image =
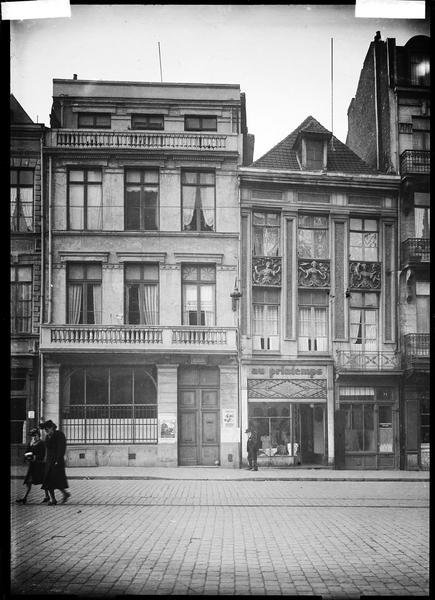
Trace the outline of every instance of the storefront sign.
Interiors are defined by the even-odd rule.
[[[176,442],[176,417],[172,415],[159,415],[159,441],[170,442]]]
[[[254,377],[275,378],[285,378],[289,377],[314,378],[318,377],[322,378],[326,377],[326,367],[297,366],[299,367],[291,366],[287,367],[283,366],[259,366],[257,367],[250,367],[248,374]]]

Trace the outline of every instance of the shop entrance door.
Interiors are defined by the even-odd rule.
[[[218,390],[197,389],[184,389],[179,391],[179,437],[178,441],[179,463],[182,466],[202,465],[206,466],[214,465],[219,459],[219,401]]]

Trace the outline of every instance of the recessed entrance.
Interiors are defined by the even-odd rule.
[[[219,410],[219,370],[212,368],[196,368],[183,368],[179,370],[178,417],[179,428],[178,447],[179,465],[184,466],[202,465],[207,466],[215,465],[219,458],[219,431],[220,427]]]

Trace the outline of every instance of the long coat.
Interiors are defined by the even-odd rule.
[[[40,484],[43,482],[45,466],[44,462],[45,452],[45,444],[42,440],[38,440],[35,444],[27,444],[26,452],[33,452],[33,460],[29,462],[27,473],[23,482],[24,485],[35,484]]]
[[[44,476],[42,489],[46,490],[55,489],[63,489],[68,488],[68,484],[65,471],[65,464],[64,457],[66,449],[66,439],[64,433],[55,429],[52,434],[46,436],[45,441],[46,448]]]
[[[251,436],[248,438],[247,443],[247,449],[248,455],[256,455],[258,451],[261,446],[261,442],[257,432],[255,430],[251,432]]]

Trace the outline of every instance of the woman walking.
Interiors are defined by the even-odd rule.
[[[25,459],[28,463],[28,469],[23,484],[27,486],[27,490],[23,498],[16,499],[16,502],[25,505],[33,484],[34,485],[42,484],[44,475],[44,468],[45,446],[44,442],[40,439],[40,433],[39,429],[35,428],[29,432],[31,440],[26,449]],[[48,502],[50,499],[47,491],[45,491],[45,497],[41,502]]]
[[[59,489],[63,495],[61,503],[65,503],[71,495],[66,490],[68,484],[65,471],[65,464],[64,457],[66,449],[66,439],[64,434],[60,431],[51,419],[40,424],[40,428],[46,431],[45,443],[46,447],[45,461],[45,465],[42,489],[46,490],[50,497],[47,505],[56,505],[57,503],[55,496],[55,489]]]

